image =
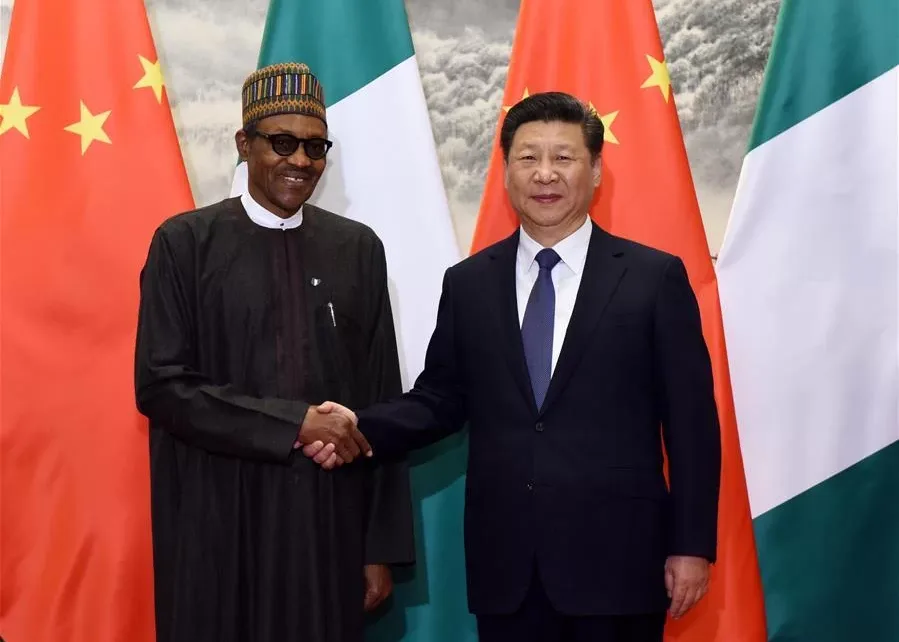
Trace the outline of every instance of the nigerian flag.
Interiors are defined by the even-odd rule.
[[[897,642],[899,636],[899,311],[899,0],[783,0],[750,144],[717,268],[735,403],[764,587],[770,640],[781,642]]]
[[[258,65],[290,61],[305,62],[322,83],[327,105],[329,137],[336,143],[329,153],[327,168],[311,201],[319,206],[369,225],[384,241],[404,384],[407,389],[423,367],[425,351],[434,326],[444,270],[460,259],[436,155],[436,150],[403,0],[331,0],[315,2],[271,0]],[[368,639],[382,641],[463,642],[476,639],[474,622],[467,610],[462,532],[466,443],[461,435],[412,456],[412,479],[417,545],[417,567],[395,572],[395,597],[390,608],[369,630]],[[246,169],[239,165],[231,194],[246,190]]]

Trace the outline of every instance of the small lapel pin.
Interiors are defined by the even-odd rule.
[[[321,282],[321,280],[317,278],[313,277],[312,279],[311,277],[311,285],[314,286],[318,286]]]

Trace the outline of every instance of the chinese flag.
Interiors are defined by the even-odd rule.
[[[0,635],[9,642],[148,642],[155,640],[147,428],[136,411],[133,388],[133,360],[140,273],[153,230],[167,217],[194,206],[143,2],[136,0],[22,0],[14,4],[0,88],[0,375]]]
[[[607,231],[678,255],[684,260],[701,308],[704,332],[712,357],[722,434],[723,462],[719,516],[719,553],[709,593],[685,618],[667,623],[666,639],[672,642],[762,642],[766,639],[763,598],[730,385],[716,280],[698,207],[651,0],[522,0],[505,94],[507,108],[530,93],[563,90],[594,106],[606,127],[602,181],[590,212],[595,221]],[[492,157],[472,248],[474,252],[508,236],[517,227],[517,218],[508,203],[503,186],[503,160],[498,144]]]

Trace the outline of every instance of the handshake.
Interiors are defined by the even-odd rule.
[[[371,457],[373,453],[369,444],[357,427],[358,419],[353,411],[339,404],[328,401],[318,406],[310,406],[299,432],[294,448],[302,448],[303,454],[328,470],[352,461],[360,456]]]

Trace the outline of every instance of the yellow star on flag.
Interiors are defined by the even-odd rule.
[[[65,126],[64,130],[81,136],[81,144],[82,156],[94,140],[110,144],[111,141],[103,129],[104,124],[112,110],[95,115],[91,113],[81,100],[80,109],[80,121],[66,127]]]
[[[667,103],[669,99],[671,82],[666,62],[664,60],[660,61],[648,54],[646,58],[652,70],[652,73],[641,86],[641,88],[658,87]]]
[[[592,102],[590,102],[587,107],[599,117],[604,127],[604,141],[613,144],[619,144],[619,141],[611,129],[612,124],[619,114],[619,111],[615,111],[605,115],[600,115],[596,109]]]
[[[618,115],[619,111],[615,111],[605,115],[600,115],[600,119],[604,126],[604,141],[614,144],[619,144],[619,141],[611,129],[612,124]]]
[[[0,104],[0,116],[2,116],[2,120],[0,120],[0,136],[13,128],[19,131],[25,138],[29,138],[29,134],[26,121],[28,117],[32,115],[40,109],[40,107],[23,105],[20,98],[18,87],[14,87],[9,103],[4,104]]]
[[[152,88],[158,102],[161,103],[164,81],[159,60],[154,63],[139,55],[138,57],[144,71],[143,77],[134,85],[133,89],[144,88],[148,87]]]
[[[525,87],[521,100],[523,100],[529,97],[529,91],[527,87]],[[503,106],[503,110],[507,113],[514,105],[510,105],[508,106]]]

